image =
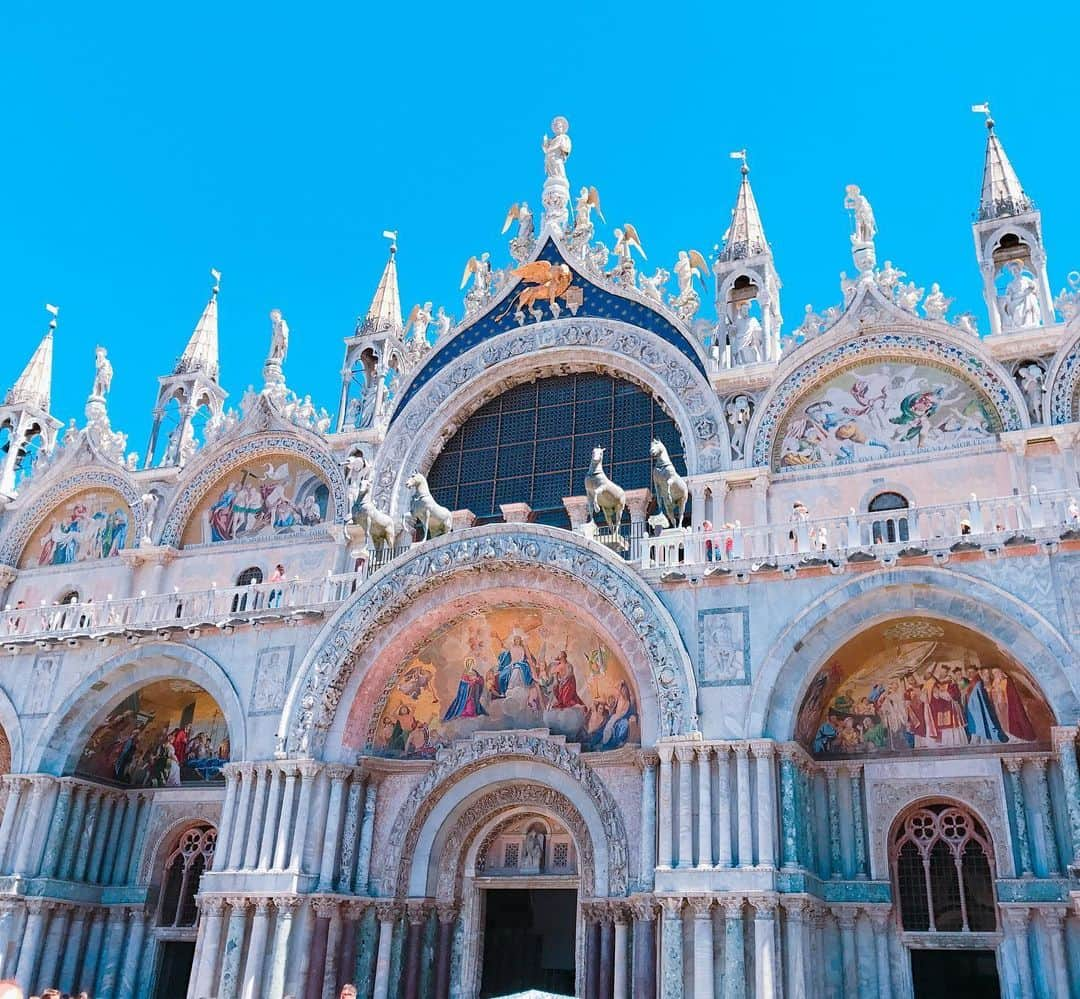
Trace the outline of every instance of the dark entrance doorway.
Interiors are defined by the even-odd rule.
[[[1000,991],[995,952],[987,950],[911,950],[911,957],[914,997],[918,999],[998,999]]]
[[[492,889],[485,892],[485,917],[481,990],[481,997],[497,996],[533,988],[573,996],[575,987],[576,891],[567,889]]]
[[[186,996],[194,959],[195,941],[170,941],[163,944],[155,992],[156,999],[174,999],[178,996]]]

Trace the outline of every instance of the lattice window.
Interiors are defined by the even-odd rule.
[[[969,932],[992,931],[996,929],[996,913],[990,860],[992,853],[986,832],[976,818],[964,809],[944,804],[937,804],[917,809],[909,814],[894,836],[892,847],[895,879],[903,929],[911,931],[948,932]]]
[[[625,489],[648,488],[651,482],[650,442],[655,436],[663,441],[678,470],[684,471],[684,448],[674,421],[650,395],[627,381],[597,374],[578,374],[548,378],[509,389],[468,418],[435,461],[427,478],[435,500],[450,509],[470,509],[481,523],[501,520],[501,503],[528,502],[540,523],[569,527],[562,497],[584,495],[584,479],[594,446],[605,447],[604,468],[610,478]]]
[[[569,866],[569,848],[567,843],[563,842],[557,842],[553,845],[552,860],[552,866],[555,868],[565,868]]]
[[[515,843],[509,843],[505,845],[504,864],[505,868],[516,868],[519,864],[519,844]]]
[[[163,884],[156,925],[174,927],[186,927],[195,925],[197,914],[195,899],[202,873],[211,867],[216,845],[217,830],[212,826],[205,824],[190,827],[180,834],[176,847],[165,862]]]

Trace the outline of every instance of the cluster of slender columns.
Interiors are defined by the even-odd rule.
[[[631,995],[649,995],[655,987],[655,920],[652,901],[641,898],[626,900],[597,900],[582,902],[581,908],[585,963],[583,988],[585,999],[626,999]]]

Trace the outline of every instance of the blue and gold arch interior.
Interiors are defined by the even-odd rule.
[[[601,287],[583,274],[580,263],[562,253],[549,236],[536,259],[567,264],[574,272],[573,285],[583,292],[583,300],[575,318],[609,319],[624,322],[649,331],[674,346],[690,360],[707,379],[707,373],[699,354],[683,329],[651,307]],[[514,309],[506,307],[526,285],[519,280],[508,295],[501,295],[498,305],[488,310],[433,353],[409,384],[391,418],[391,423],[417,393],[443,368],[474,347],[498,334],[520,328],[514,317]],[[541,301],[538,305],[548,316],[547,303]],[[564,307],[562,315],[569,318],[569,313]]]

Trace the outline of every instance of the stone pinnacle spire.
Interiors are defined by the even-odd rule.
[[[386,231],[382,234],[391,241],[389,256],[368,311],[357,332],[362,333],[372,333],[386,331],[401,331],[403,327],[396,263],[396,232]]]
[[[52,316],[49,327],[20,376],[5,397],[5,405],[25,405],[36,408],[46,413],[49,411],[51,396],[51,381],[53,350],[53,332],[56,328],[58,311],[56,306],[45,306]]]
[[[210,298],[200,317],[189,341],[174,370],[174,374],[202,372],[212,381],[217,382],[219,369],[218,356],[218,313],[217,298],[220,288],[220,272],[212,268],[211,273],[214,280]]]
[[[985,112],[988,133],[978,218],[982,220],[993,219],[1022,214],[1032,209],[1033,203],[1024,191],[1016,174],[995,131],[995,123],[990,113],[988,104],[974,106],[972,110]]]
[[[768,251],[768,244],[764,232],[759,210],[748,179],[749,170],[746,159],[746,149],[729,154],[733,158],[742,159],[741,173],[742,177],[729,229],[725,238],[725,244],[719,256],[720,260],[731,261],[745,258]]]

